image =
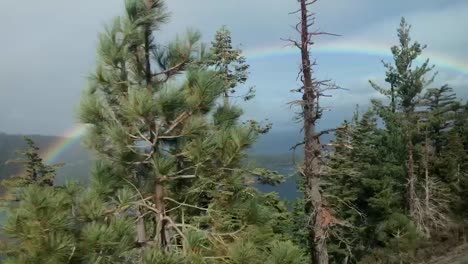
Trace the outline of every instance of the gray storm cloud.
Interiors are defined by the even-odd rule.
[[[60,134],[75,124],[75,110],[82,90],[86,85],[86,76],[93,68],[95,61],[95,51],[98,34],[112,17],[121,13],[123,0],[83,0],[79,1],[46,0],[42,1],[0,1],[0,30],[2,37],[0,44],[0,131],[11,133],[21,133]],[[319,28],[343,35],[342,40],[361,38],[370,41],[396,42],[395,31],[400,16],[404,14],[413,25],[416,39],[421,38],[421,42],[429,44],[431,49],[455,57],[468,57],[468,51],[464,48],[468,43],[468,35],[461,33],[468,25],[465,15],[468,10],[468,1],[452,1],[400,0],[394,1],[350,0],[328,0],[319,2],[316,8]],[[256,48],[279,42],[281,37],[295,36],[291,27],[297,19],[287,13],[296,9],[296,2],[292,0],[242,0],[234,1],[202,0],[198,1],[168,0],[168,9],[173,13],[171,21],[156,37],[164,43],[179,33],[183,33],[187,27],[199,29],[204,34],[204,40],[208,43],[219,26],[226,25],[232,30],[234,42],[246,48]],[[246,116],[259,119],[269,118],[278,127],[288,127],[293,124],[292,118],[293,112],[286,103],[296,97],[288,91],[296,86],[297,60],[292,56],[287,58],[268,58],[252,61],[251,84],[257,86],[257,97],[254,102],[246,105]],[[369,76],[383,79],[384,71],[379,62],[380,58],[362,58],[358,70],[352,70],[355,65],[356,55],[343,55],[337,56],[320,56],[321,74],[339,81],[341,85],[353,87],[348,94],[339,93],[335,97],[340,103],[336,110],[347,109],[360,102],[366,102],[373,94],[362,78]],[[440,81],[452,83],[462,95],[467,95],[461,88],[466,81],[466,73],[441,71]],[[336,122],[341,118],[339,114],[329,116]],[[343,98],[350,99],[348,104],[342,104]],[[443,36],[434,32],[444,32]],[[319,39],[325,43],[329,39]]]

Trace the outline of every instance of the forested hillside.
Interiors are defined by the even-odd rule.
[[[58,169],[58,174],[57,181],[60,183],[70,180],[81,181],[86,182],[89,177],[89,173],[91,166],[91,162],[92,158],[89,151],[85,150],[79,142],[67,148],[62,152],[54,162],[59,163],[63,163],[63,166]],[[21,171],[23,165],[14,161],[20,158],[17,153],[28,148],[23,135],[11,135],[3,133],[0,133],[0,179],[5,179],[8,177]],[[32,139],[37,145],[41,151],[41,154],[44,158],[44,150],[48,150],[57,142],[62,140],[62,138],[55,136],[27,135],[27,137]]]
[[[293,152],[289,150],[293,143],[299,141],[298,137],[295,133],[289,132],[277,132],[273,131],[263,137],[260,142],[255,143],[248,152],[248,157],[243,161],[250,166],[255,166],[264,167],[288,176],[284,183],[271,187],[262,184],[258,185],[261,190],[278,192],[280,196],[292,200],[299,196],[295,186],[296,182],[295,176],[297,164],[303,159],[301,153],[297,153],[293,157]],[[62,184],[68,181],[76,181],[87,184],[90,178],[90,173],[94,159],[91,152],[86,150],[80,140],[75,143],[66,147],[54,162],[63,164],[57,170],[57,184]],[[28,148],[23,135],[11,135],[0,132],[0,179],[5,179],[20,172],[24,165],[13,161],[20,159],[19,151],[20,152]],[[44,150],[50,149],[56,142],[62,141],[63,138],[55,136],[27,135],[27,137],[32,139],[40,150],[39,153],[44,158]]]
[[[10,164],[6,165],[7,161],[12,160],[17,158],[17,151],[25,149],[27,145],[22,136],[14,135],[9,135],[4,133],[0,133],[0,175],[1,179],[5,179],[7,175],[12,174],[17,171],[22,167],[18,164]],[[37,144],[41,149],[45,148],[53,143],[57,139],[56,137],[38,136],[30,136]]]

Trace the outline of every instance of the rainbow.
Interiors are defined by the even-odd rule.
[[[331,43],[315,45],[311,50],[312,57],[315,54],[354,54],[370,56],[388,57],[392,56],[390,49],[391,45],[387,44],[382,44],[355,42],[333,42]],[[259,60],[267,58],[287,56],[294,55],[298,56],[300,51],[295,47],[287,46],[287,43],[260,47],[251,49],[246,49],[244,53],[248,60]],[[430,58],[430,63],[434,64],[437,68],[441,68],[450,70],[465,74],[468,74],[468,59],[464,60],[436,52],[431,51],[428,49],[423,52],[421,59]]]
[[[354,42],[335,42],[331,43],[314,46],[312,54],[354,54],[370,56],[390,57],[391,53],[388,44],[374,44]],[[86,125],[80,124],[70,129],[57,141],[50,147],[44,151],[44,160],[48,163],[52,163],[56,162],[60,156],[66,149],[80,141],[81,136],[86,132]],[[293,55],[298,56],[298,51],[296,47],[286,46],[282,44],[266,46],[245,50],[244,53],[248,60],[259,60],[274,57],[289,56]],[[424,56],[430,59],[432,64],[434,64],[438,67],[458,72],[464,74],[468,74],[468,59],[467,62],[442,54],[425,50]]]
[[[86,125],[80,124],[75,126],[71,129],[70,129],[60,137],[60,139],[54,142],[51,146],[46,149],[41,153],[43,158],[45,162],[51,164],[56,163],[61,155],[66,150],[71,146],[77,144],[86,130]]]

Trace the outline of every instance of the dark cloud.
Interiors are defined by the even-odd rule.
[[[73,2],[60,0],[38,1],[0,1],[0,30],[2,37],[0,44],[0,131],[15,133],[29,133],[60,134],[75,124],[75,111],[81,91],[86,85],[85,77],[93,67],[95,60],[95,51],[98,33],[112,17],[121,13],[124,2],[120,0],[82,0]],[[464,16],[468,9],[468,3],[463,0],[444,1],[440,0],[402,0],[386,1],[364,0],[322,0],[316,5],[318,28],[344,35],[337,40],[325,38],[318,40],[324,43],[331,41],[367,41],[387,44],[395,42],[395,30],[400,16],[405,15],[414,26],[415,36],[431,46],[430,52],[442,54],[448,57],[467,57],[466,46],[468,38],[463,32],[468,23]],[[296,16],[287,14],[298,6],[294,0],[243,0],[231,1],[209,0],[190,1],[184,0],[169,0],[167,5],[172,13],[171,23],[165,26],[162,32],[155,34],[158,40],[165,42],[189,27],[201,30],[205,41],[209,42],[217,29],[224,24],[231,28],[234,41],[249,49],[275,44],[283,45],[279,38],[295,35],[291,27],[296,21]],[[291,117],[293,113],[287,103],[298,97],[288,92],[299,84],[295,81],[298,61],[295,56],[250,61],[252,68],[250,84],[257,86],[257,98],[245,105],[247,118],[268,119],[274,122],[277,129],[288,128],[295,125]],[[340,91],[328,103],[335,110],[327,117],[330,123],[337,122],[344,116],[341,109],[352,109],[356,103],[367,102],[374,94],[367,84],[368,79],[383,79],[384,70],[378,61],[382,58],[342,54],[318,56],[320,66],[318,73],[321,78],[331,78],[351,91]],[[462,95],[468,96],[462,88],[468,78],[466,74],[441,69],[440,81],[453,84]]]

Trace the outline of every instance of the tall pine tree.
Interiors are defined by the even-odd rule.
[[[223,29],[219,32],[210,53],[205,51],[200,41],[200,34],[192,31],[166,45],[157,43],[153,35],[167,19],[163,1],[126,0],[126,15],[116,19],[101,36],[98,55],[99,63],[95,73],[90,77],[90,86],[84,94],[81,103],[80,115],[81,121],[89,125],[87,143],[112,170],[96,178],[100,198],[106,205],[123,200],[133,209],[124,210],[126,217],[135,219],[137,236],[135,249],[140,248],[142,258],[152,263],[162,255],[175,261],[181,257],[193,261],[198,258],[201,264],[209,258],[233,259],[226,250],[238,239],[250,241],[255,250],[268,250],[275,239],[286,239],[281,228],[288,215],[285,205],[274,196],[260,194],[251,184],[257,180],[274,183],[280,179],[279,175],[260,169],[251,169],[244,166],[245,151],[254,143],[259,133],[264,131],[255,123],[240,124],[239,119],[242,114],[241,109],[229,102],[228,94],[239,84],[245,82],[247,67],[239,51],[231,49],[229,32]],[[104,185],[108,181],[115,183],[109,186]]]

